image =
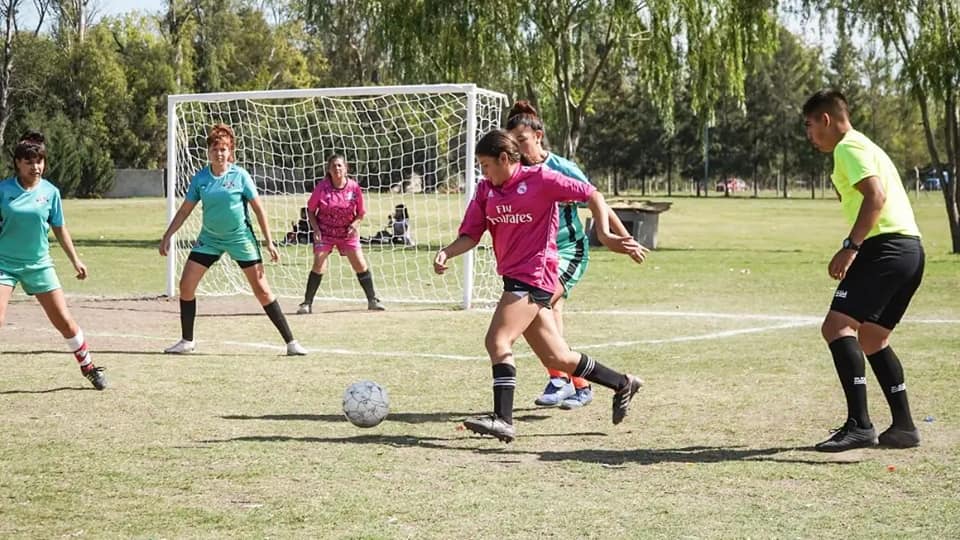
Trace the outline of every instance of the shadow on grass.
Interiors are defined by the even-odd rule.
[[[466,418],[478,414],[477,411],[471,412],[439,412],[417,413],[390,413],[385,422],[393,422],[413,424],[453,422],[460,422]],[[221,419],[232,420],[262,420],[295,421],[346,422],[346,418],[341,414],[268,414],[266,415],[222,415]],[[515,420],[524,422],[545,420],[550,416],[535,414],[514,415]],[[522,412],[537,411],[542,409],[529,408],[525,409],[515,409],[515,412]]]
[[[86,238],[82,237],[78,238],[74,237],[73,242],[76,247],[115,247],[138,248],[157,249],[159,245],[159,239],[104,239]]]
[[[481,448],[463,447],[447,444],[471,440],[488,439],[484,437],[423,437],[412,435],[389,435],[372,434],[347,437],[301,437],[277,435],[242,436],[225,439],[196,441],[205,444],[240,442],[295,442],[341,444],[371,444],[401,447],[415,447],[448,450],[465,451],[480,454],[495,454],[499,456],[533,456],[544,462],[575,461],[596,464],[610,468],[625,467],[631,464],[648,465],[663,463],[679,463],[702,464],[730,462],[764,462],[818,465],[848,465],[858,463],[859,459],[836,460],[826,457],[822,459],[808,459],[777,456],[787,452],[813,452],[813,447],[784,447],[750,448],[742,446],[693,446],[677,448],[619,450],[587,449],[564,451],[537,450],[533,451],[514,450],[508,445],[499,445],[495,448]],[[607,437],[605,432],[580,432],[574,433],[521,434],[520,439],[576,437]],[[330,416],[331,421],[347,421],[341,417]]]
[[[747,248],[695,247],[684,248],[676,247],[657,247],[656,252],[718,252],[741,253],[804,253],[803,249],[767,249]]]
[[[0,395],[30,394],[42,394],[65,391],[87,391],[89,390],[96,391],[96,389],[92,387],[81,387],[60,387],[42,390],[18,390],[0,391]]]
[[[253,353],[210,353],[194,352],[187,355],[174,355],[165,353],[161,350],[131,350],[101,349],[97,348],[90,351],[98,356],[103,355],[150,355],[169,356],[172,358],[188,356],[189,357],[202,357],[207,356],[211,357],[232,356],[244,356],[259,357],[264,355]],[[63,350],[30,350],[26,351],[0,351],[0,356],[7,355],[26,355],[49,354],[71,354]]]

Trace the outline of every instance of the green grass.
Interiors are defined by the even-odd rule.
[[[296,335],[315,354],[294,360],[279,356],[279,339],[252,297],[200,298],[199,354],[172,358],[157,353],[178,337],[177,303],[161,298],[164,265],[155,248],[166,219],[162,200],[67,201],[66,218],[92,276],[85,283],[71,279],[61,252],[56,255],[73,313],[89,335],[97,362],[107,366],[112,388],[102,394],[89,389],[34,300],[15,295],[0,333],[0,356],[7,367],[0,378],[0,537],[315,537],[356,538],[899,537],[960,537],[960,397],[957,393],[960,261],[950,248],[942,201],[929,196],[915,203],[928,257],[925,280],[893,342],[905,364],[912,406],[925,443],[914,451],[866,450],[823,456],[808,449],[843,418],[843,398],[816,320],[827,310],[835,283],[826,276],[826,264],[847,231],[835,200],[673,199],[673,208],[661,216],[660,247],[642,267],[599,249],[568,305],[567,339],[607,364],[637,373],[648,382],[625,423],[615,428],[609,424],[609,392],[598,388],[596,403],[576,413],[531,407],[546,378],[524,344],[518,344],[517,441],[507,446],[456,429],[464,417],[490,408],[490,370],[482,345],[490,311],[391,303],[386,313],[366,313],[358,303],[323,302],[313,316],[289,318]],[[342,420],[340,398],[348,383],[367,377],[390,390],[392,414],[377,428],[361,431]],[[871,415],[882,429],[890,420],[882,396],[869,373]],[[411,252],[428,268],[431,252]]]

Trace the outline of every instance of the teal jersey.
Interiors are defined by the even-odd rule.
[[[15,176],[0,181],[0,263],[10,267],[31,266],[35,267],[52,266],[48,235],[51,227],[63,227],[64,221],[60,192],[52,183],[42,178],[32,190],[24,190]]]
[[[557,250],[562,254],[566,252],[574,251],[581,245],[585,256],[588,244],[581,220],[578,214],[578,205],[574,203],[558,205],[559,213],[559,222],[557,238]],[[588,178],[576,164],[569,160],[551,152],[543,163],[547,168],[584,183],[591,184]]]
[[[257,198],[257,190],[249,172],[233,163],[222,176],[214,176],[207,165],[192,178],[184,199],[193,202],[202,202],[203,217],[201,233],[215,239],[224,240],[232,239],[245,235],[250,228],[247,202]]]

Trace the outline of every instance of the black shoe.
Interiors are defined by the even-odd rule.
[[[859,427],[856,420],[852,419],[848,419],[846,423],[841,427],[835,430],[833,435],[828,439],[815,445],[815,450],[823,452],[840,452],[853,449],[874,446],[878,444],[878,438],[874,427],[864,428]]]
[[[613,397],[612,412],[612,421],[614,425],[621,423],[627,413],[630,403],[634,396],[643,385],[643,381],[633,375],[627,374],[627,384],[616,391]]]
[[[102,367],[91,366],[91,369],[84,371],[82,369],[82,375],[90,381],[97,390],[104,390],[108,385],[107,380],[103,372],[106,368]]]
[[[501,418],[493,414],[485,415],[466,419],[463,423],[465,428],[475,433],[482,435],[491,435],[505,443],[509,443],[513,441],[516,435],[514,426],[508,423]]]
[[[879,435],[878,440],[881,446],[889,448],[910,448],[918,446],[920,443],[919,431],[915,428],[911,430],[902,429],[895,426],[891,426]]]

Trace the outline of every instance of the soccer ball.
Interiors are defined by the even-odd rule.
[[[385,419],[389,411],[389,400],[387,391],[376,383],[371,381],[361,381],[351,384],[346,390],[343,397],[343,411],[347,419],[356,426],[364,428],[376,426]]]

